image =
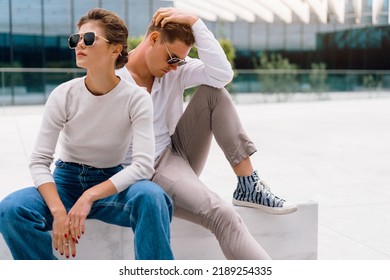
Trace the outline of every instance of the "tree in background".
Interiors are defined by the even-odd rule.
[[[312,63],[309,78],[310,84],[311,86],[311,90],[313,90],[316,92],[321,93],[327,91],[327,83],[326,85],[327,75],[326,64],[324,63]]]
[[[261,70],[268,70],[266,71],[259,71],[258,80],[260,84],[261,92],[270,93],[282,93],[296,91],[299,87],[299,83],[297,79],[297,65],[290,63],[288,59],[284,58],[279,54],[275,54],[273,53],[269,55],[266,53],[262,53],[257,60],[254,61],[255,68]]]
[[[140,35],[142,36],[136,37],[130,37],[128,40],[128,48],[130,52],[132,50],[140,44],[144,37],[144,36]]]

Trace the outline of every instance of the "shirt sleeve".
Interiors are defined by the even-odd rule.
[[[109,178],[116,188],[118,192],[120,192],[127,188],[132,184],[140,180],[147,179],[151,179],[154,173],[154,165],[155,143],[153,124],[153,106],[151,96],[145,91],[140,88],[136,95],[140,98],[135,98],[134,102],[131,102],[129,110],[129,115],[132,122],[133,130],[133,156],[132,163],[121,171]]]
[[[60,132],[61,131],[66,120],[66,114],[63,106],[58,106],[58,103],[61,102],[58,87],[50,95],[46,103],[41,124],[31,156],[29,166],[34,184],[37,187],[45,183],[51,182],[55,183],[49,166],[52,164],[57,143]]]
[[[198,51],[199,59],[195,59],[187,57],[186,59],[188,63],[178,68],[181,72],[182,80],[185,88],[203,84],[218,88],[221,88],[227,85],[232,79],[234,74],[230,63],[227,59],[226,55],[220,44],[216,39],[211,31],[207,27],[201,19],[199,19],[192,27],[195,38],[195,46]]]

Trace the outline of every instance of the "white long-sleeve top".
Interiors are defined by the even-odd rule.
[[[153,100],[154,110],[154,126],[156,141],[156,156],[159,156],[171,142],[170,135],[172,135],[179,119],[183,112],[183,94],[185,89],[200,85],[208,85],[217,88],[221,88],[227,85],[233,79],[233,70],[220,44],[215,38],[213,34],[200,18],[192,27],[195,38],[195,45],[198,51],[199,59],[186,58],[187,63],[166,74],[161,78],[155,78],[152,88],[151,95]],[[136,83],[127,69],[128,68],[124,67],[116,71],[118,76],[130,82]],[[132,148],[131,146],[123,164],[130,164],[132,160]]]
[[[97,96],[90,93],[84,83],[85,76],[71,80],[60,85],[52,91],[46,103],[41,125],[30,160],[30,169],[34,183],[36,187],[48,182],[54,182],[50,167],[54,159],[54,153],[58,141],[60,145],[59,158],[66,162],[74,162],[100,168],[108,168],[122,164],[131,142],[133,147],[132,164],[128,166],[110,178],[119,193],[138,180],[145,179],[150,179],[154,172],[154,153],[155,145],[153,127],[153,107],[151,98],[147,92],[135,85],[121,80],[117,86],[105,95]]]

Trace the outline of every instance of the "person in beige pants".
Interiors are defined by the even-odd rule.
[[[160,8],[156,12],[143,40],[136,48],[129,53],[129,60],[124,68],[117,70],[117,75],[146,89],[152,96],[154,107],[154,127],[156,142],[155,176],[151,179],[163,188],[173,200],[175,209],[175,216],[200,225],[210,230],[216,237],[226,258],[231,259],[269,259],[270,257],[251,235],[243,221],[231,204],[225,201],[207,187],[199,178],[208,156],[213,135],[224,153],[238,179],[237,187],[233,195],[233,205],[255,207],[272,214],[286,214],[296,211],[296,206],[288,206],[284,200],[274,195],[260,179],[256,170],[252,166],[250,157],[257,149],[243,129],[238,115],[229,94],[224,87],[230,82],[233,76],[233,71],[220,45],[206,26],[197,16],[172,8]],[[183,95],[185,88],[199,86],[185,110],[183,110]],[[194,59],[187,56],[193,44],[198,48],[199,59]],[[132,148],[131,146],[124,165],[132,162]]]

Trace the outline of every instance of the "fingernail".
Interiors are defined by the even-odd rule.
[[[64,237],[67,238],[67,234],[65,232]]]
[[[77,254],[72,254],[73,257],[77,256],[75,255]]]
[[[72,237],[72,241],[75,242],[75,238]]]
[[[78,235],[78,239],[80,239],[80,235]]]
[[[66,256],[67,259],[69,259],[69,256]]]

